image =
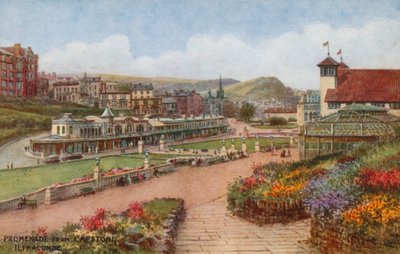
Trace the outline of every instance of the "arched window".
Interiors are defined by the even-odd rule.
[[[137,125],[136,130],[136,132],[140,132],[139,133],[144,131],[144,129],[143,125]]]

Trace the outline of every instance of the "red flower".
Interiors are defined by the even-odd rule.
[[[47,236],[47,227],[38,227],[36,232],[37,236]]]
[[[128,216],[133,219],[139,219],[143,218],[144,214],[144,210],[142,206],[139,202],[132,202],[128,207]]]
[[[83,227],[87,230],[91,231],[95,230],[102,229],[107,226],[107,224],[105,220],[106,218],[106,210],[102,208],[101,208],[96,211],[94,216],[83,216],[81,219],[81,223]]]
[[[388,171],[384,171],[366,168],[361,171],[360,175],[357,179],[356,183],[367,188],[375,191],[378,190],[387,190],[385,191],[394,190],[400,190],[400,169],[393,169]]]

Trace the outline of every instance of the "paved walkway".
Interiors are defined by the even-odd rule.
[[[227,190],[227,184],[233,180],[233,178],[240,176],[249,176],[252,172],[250,165],[254,162],[266,163],[270,161],[282,161],[282,158],[275,156],[271,156],[270,153],[252,153],[249,158],[203,167],[180,167],[178,171],[172,174],[149,180],[142,183],[123,187],[115,187],[89,196],[76,198],[64,201],[51,205],[41,205],[36,209],[27,208],[22,210],[8,211],[0,215],[0,236],[12,234],[28,234],[33,230],[40,226],[44,226],[48,227],[49,231],[63,227],[68,222],[78,222],[82,216],[93,214],[97,208],[103,208],[116,212],[120,212],[126,209],[129,203],[133,201],[139,201],[150,200],[157,197],[171,197],[184,198],[186,208],[196,207],[207,203],[225,195]],[[292,150],[292,157],[284,160],[298,160],[298,152]]]
[[[296,129],[265,129],[257,128],[253,127],[248,124],[241,121],[239,121],[233,118],[229,118],[229,124],[232,128],[236,129],[236,135],[240,135],[245,136],[248,134],[250,135],[250,134],[254,135],[254,133],[263,134],[269,136],[269,135],[276,136],[286,136],[289,134],[294,134],[296,137],[298,134],[298,130]]]
[[[288,254],[291,253],[312,253],[305,244],[305,240],[309,237],[310,226],[308,220],[301,221],[285,225],[281,224],[267,225],[261,227],[250,223],[237,217],[233,217],[228,214],[226,207],[226,196],[209,203],[189,209],[187,213],[187,217],[179,232],[176,244],[178,253],[198,254],[203,253],[280,253]]]

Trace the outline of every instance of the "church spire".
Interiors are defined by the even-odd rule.
[[[224,98],[224,92],[222,84],[222,78],[220,73],[219,88],[219,90],[217,92],[217,98],[221,98],[220,99]]]

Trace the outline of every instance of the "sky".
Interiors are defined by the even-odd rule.
[[[153,77],[165,76],[207,80],[218,78],[220,73],[223,77],[244,81],[262,76],[275,76],[291,87],[302,89],[316,89],[319,85],[319,72],[316,65],[327,56],[327,48],[321,45],[328,40],[332,57],[339,58],[335,53],[341,48],[344,60],[351,68],[400,68],[400,0],[323,0],[300,0],[243,0],[111,0],[0,0],[2,19],[0,23],[0,46],[9,46],[19,41],[23,47],[31,46],[39,55],[40,71],[63,73],[109,73]]]

